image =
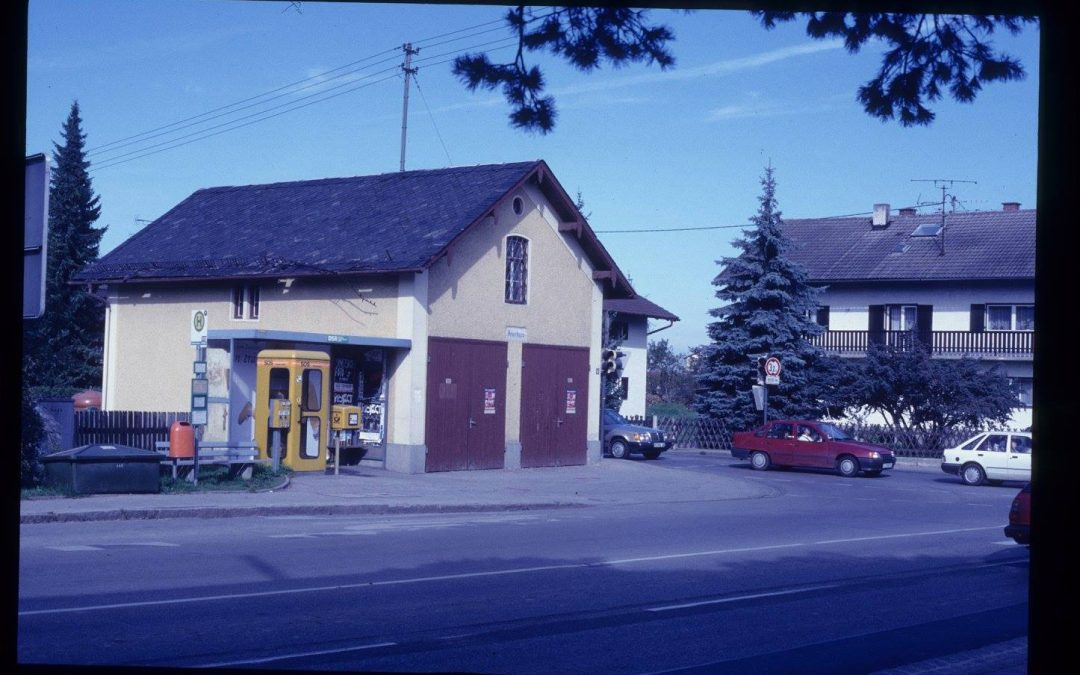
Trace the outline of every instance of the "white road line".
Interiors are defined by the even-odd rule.
[[[180,545],[175,543],[163,542],[134,542],[126,545],[138,546],[161,547],[179,547]]]
[[[45,615],[153,606],[161,606],[264,597],[268,597],[410,584],[523,574],[534,572],[604,567],[645,562],[653,562],[678,559],[795,548],[839,543],[860,542],[898,538],[949,534],[999,529],[994,527],[986,527],[910,533],[813,542],[712,550],[608,560],[596,562],[549,565],[399,579],[367,581],[346,584],[288,589],[167,599],[49,609],[19,611],[18,616]]]
[[[874,536],[858,538],[827,540],[814,542],[814,545],[857,542],[921,536],[926,536],[990,530],[1000,529],[998,525],[993,527],[968,528],[938,531]]]
[[[193,667],[212,668],[250,665],[297,658],[345,653],[365,650],[396,645],[395,641],[365,645],[338,649],[291,653],[262,658],[227,662],[222,662],[197,665]]]
[[[804,588],[773,592],[746,595],[720,599],[657,607],[647,608],[646,611],[653,612],[657,612],[670,611],[694,607],[722,604],[766,597],[772,597],[796,594],[825,589],[836,588],[843,586],[845,584],[829,584]]]
[[[54,550],[68,552],[91,551],[101,551],[105,549],[97,546],[73,545],[67,545],[63,546],[47,546],[46,548]]]

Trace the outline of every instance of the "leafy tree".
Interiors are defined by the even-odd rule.
[[[648,398],[654,403],[687,404],[692,403],[696,386],[694,376],[689,373],[685,364],[686,357],[675,353],[666,339],[648,342],[647,365]]]
[[[913,339],[910,346],[874,345],[868,350],[867,357],[856,364],[857,376],[843,385],[841,397],[851,404],[880,414],[897,430],[921,430],[934,433],[955,426],[981,427],[987,424],[1006,424],[1018,403],[1016,390],[1005,375],[995,366],[989,369],[978,361],[967,357],[956,359],[935,359]]]
[[[775,179],[770,165],[761,181],[763,190],[757,215],[751,221],[754,227],[733,243],[742,254],[717,261],[723,268],[712,282],[717,288],[716,297],[724,303],[709,314],[718,319],[707,327],[712,342],[706,347],[698,378],[699,389],[695,406],[700,412],[721,418],[733,429],[750,427],[761,418],[752,401],[751,386],[756,379],[756,356],[767,354],[778,357],[783,365],[781,384],[769,387],[768,405],[770,414],[796,417],[819,416],[822,412],[814,375],[822,353],[806,339],[821,332],[822,328],[808,318],[816,307],[819,290],[809,285],[804,269],[784,256],[792,245],[783,232],[781,214],[777,207]]]
[[[809,12],[802,15],[807,21],[807,34],[816,39],[841,37],[852,54],[874,39],[889,44],[877,76],[858,89],[857,97],[867,113],[884,120],[899,119],[901,126],[929,125],[935,117],[923,101],[937,101],[945,88],[957,102],[972,102],[984,83],[1022,79],[1026,74],[1019,60],[993,50],[990,39],[997,28],[1017,35],[1025,24],[1038,22],[1034,16],[992,15],[965,15],[845,12]],[[547,134],[555,127],[556,114],[554,97],[544,95],[545,79],[539,67],[526,65],[524,53],[548,50],[586,73],[597,69],[605,59],[617,67],[632,62],[658,63],[663,70],[675,64],[667,46],[675,37],[668,26],[647,24],[646,11],[613,6],[546,7],[535,9],[521,4],[507,11],[506,22],[518,39],[518,49],[513,63],[492,63],[484,53],[464,55],[454,60],[453,71],[470,90],[500,88],[511,107],[511,126]],[[795,12],[753,10],[766,30],[797,18]]]
[[[49,200],[49,225],[45,312],[42,318],[24,322],[24,375],[33,387],[100,388],[102,363],[104,316],[104,306],[83,289],[70,284],[71,277],[85,265],[97,259],[100,240],[106,229],[92,227],[100,214],[99,200],[92,189],[84,147],[86,137],[82,130],[78,101],[72,104],[69,115],[62,128],[63,144],[54,144]]]
[[[20,454],[20,481],[21,487],[28,488],[40,484],[44,474],[44,469],[39,460],[40,448],[46,437],[45,429],[41,418],[36,408],[36,403],[24,377],[22,384]]]

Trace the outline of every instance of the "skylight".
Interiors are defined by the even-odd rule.
[[[940,223],[925,223],[919,225],[911,234],[912,237],[921,237],[936,236],[941,232],[942,226]]]

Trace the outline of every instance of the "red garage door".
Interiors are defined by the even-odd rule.
[[[522,467],[581,465],[586,464],[589,366],[589,349],[583,348],[524,344],[523,349],[521,424]]]
[[[430,338],[428,345],[429,359],[427,373],[428,390],[425,434],[427,450],[426,471],[431,472],[476,469],[503,468],[505,452],[505,415],[507,352],[506,343],[442,338]]]

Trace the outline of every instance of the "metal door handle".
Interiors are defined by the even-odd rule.
[[[561,427],[561,424],[564,422],[560,419],[562,418],[557,418],[556,421],[557,427]]]
[[[477,423],[474,419],[470,417],[468,421],[469,428],[474,428],[477,424]]]

